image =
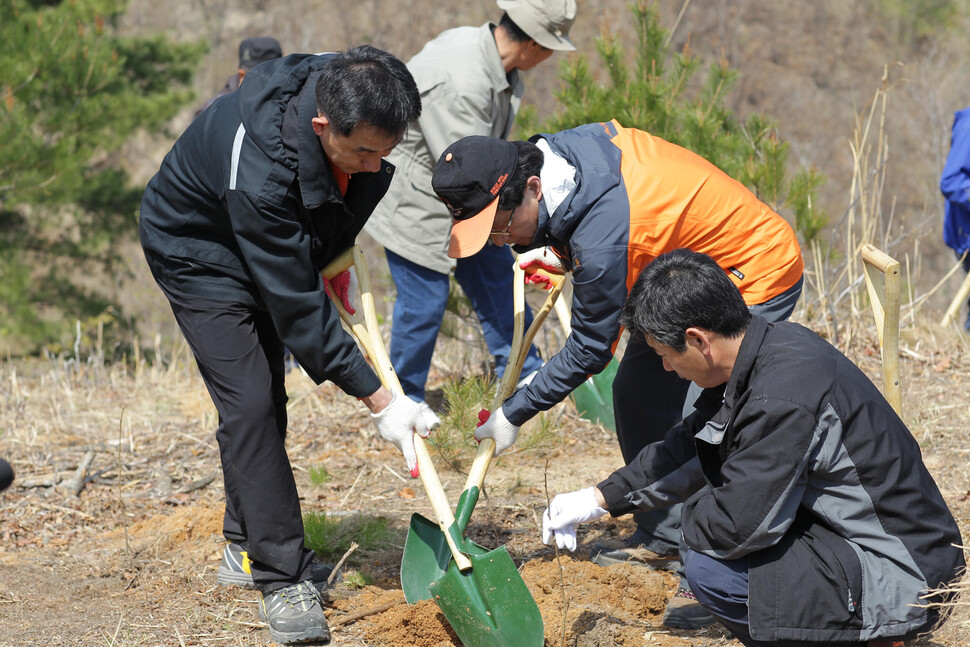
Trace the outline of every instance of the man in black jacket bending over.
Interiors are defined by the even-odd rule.
[[[937,617],[923,595],[955,579],[964,565],[959,530],[936,485],[924,466],[916,440],[870,380],[850,360],[813,332],[795,323],[771,323],[751,313],[723,269],[708,256],[680,248],[659,257],[639,275],[622,311],[621,324],[648,343],[661,357],[666,368],[704,388],[694,413],[597,486],[555,497],[544,515],[543,541],[575,550],[575,525],[608,514],[615,516],[683,501],[682,530],[687,547],[686,577],[697,600],[749,647],[891,645],[931,625]]]
[[[223,532],[228,542],[219,571],[219,582],[255,586],[263,593],[259,608],[276,642],[289,643],[330,639],[317,586],[325,583],[327,572],[305,545],[301,509],[284,442],[287,427],[284,358],[284,344],[316,383],[329,380],[370,408],[380,434],[400,448],[413,475],[417,472],[412,433],[428,434],[418,405],[385,389],[339,321],[318,272],[352,244],[391,181],[392,167],[382,160],[401,139],[408,124],[420,115],[420,99],[414,80],[401,60],[370,46],[358,46],[341,53],[289,55],[254,67],[238,90],[220,98],[184,131],[148,185],[141,205],[140,234],[147,261],[190,346],[219,415],[217,434],[227,495]],[[332,281],[337,292],[352,281],[350,270]]]

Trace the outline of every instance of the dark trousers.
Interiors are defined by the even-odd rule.
[[[663,440],[667,432],[682,419],[686,399],[691,382],[665,370],[661,358],[643,339],[630,337],[613,381],[613,400],[617,436],[624,463],[629,464],[643,448],[652,443]],[[670,555],[678,553],[681,535],[680,524],[682,504],[676,504],[672,507],[634,513],[633,517],[641,533],[646,548],[659,554]]]
[[[648,444],[663,440],[667,432],[693,410],[693,405],[702,390],[672,372],[665,371],[660,357],[643,340],[631,337],[619,365],[613,384],[613,397],[617,436],[623,458],[627,464]],[[668,508],[634,513],[633,517],[640,531],[642,545],[659,554],[679,554],[683,562],[685,548],[680,528],[681,505],[677,504]],[[750,306],[748,310],[771,321],[787,320],[794,308],[802,288],[801,278],[792,288],[762,304]],[[683,575],[682,567],[678,572]]]
[[[727,560],[719,560],[687,549],[685,557],[685,569],[690,588],[700,603],[727,628],[728,628],[745,647],[865,647],[865,642],[814,642],[764,641],[754,639],[750,635],[747,604],[749,595],[747,559]]]
[[[309,578],[313,553],[305,547],[301,509],[295,482],[284,444],[287,424],[284,361],[284,348],[268,313],[238,304],[219,302],[180,293],[163,286],[181,331],[193,352],[205,384],[218,413],[219,421],[216,436],[219,446],[225,485],[226,506],[223,531],[226,539],[240,544],[247,550],[252,561],[252,575],[257,588],[266,593]]]

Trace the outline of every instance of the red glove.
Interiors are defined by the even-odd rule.
[[[490,411],[486,409],[481,409],[478,414],[478,423],[476,424],[476,428],[480,427],[487,422],[490,416]],[[476,442],[480,444],[481,441],[476,438]]]
[[[547,276],[531,273],[530,270],[541,269],[549,273],[561,275],[565,273],[565,268],[550,247],[541,247],[518,255],[516,262],[520,268],[526,271],[524,281],[528,284],[532,284],[540,286],[547,290],[553,288]]]
[[[524,278],[524,282],[527,284],[533,284],[545,290],[551,290],[552,285],[549,279],[546,275],[534,273],[527,273]]]
[[[356,310],[354,305],[351,300],[351,296],[357,293],[358,285],[355,269],[351,267],[329,279],[324,278],[324,285],[326,293],[332,298],[339,298],[344,309],[350,314],[355,314]]]
[[[519,427],[509,422],[504,414],[503,410],[500,406],[493,417],[489,411],[484,409],[479,412],[479,422],[476,428],[475,437],[479,443],[485,438],[492,438],[495,442],[495,456],[500,454],[514,443],[517,437]]]

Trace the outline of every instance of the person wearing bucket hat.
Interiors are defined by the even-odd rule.
[[[228,78],[224,86],[219,91],[196,110],[194,117],[195,119],[218,98],[238,89],[248,71],[260,63],[282,57],[282,49],[280,44],[275,38],[263,36],[246,38],[239,43],[238,52],[238,64],[237,71]]]
[[[452,28],[438,35],[407,63],[422,93],[423,113],[388,159],[398,168],[390,188],[364,230],[385,248],[391,275],[397,289],[392,321],[389,354],[406,394],[421,406],[431,427],[440,422],[427,400],[427,387],[435,345],[448,301],[452,273],[474,308],[499,378],[504,371],[513,333],[511,252],[503,246],[484,246],[478,254],[457,261],[447,256],[451,216],[431,189],[432,167],[446,146],[465,136],[478,135],[506,138],[510,132],[525,88],[521,73],[549,59],[554,52],[575,50],[568,33],[576,17],[576,0],[499,0],[498,5],[504,12],[498,23]],[[543,363],[534,346],[530,348],[522,370],[525,380]],[[532,313],[527,308],[526,325],[530,324]]]
[[[453,214],[448,253],[457,258],[471,255],[488,243],[513,245],[523,267],[534,265],[571,272],[573,288],[571,334],[557,354],[548,359],[529,384],[515,391],[475,432],[476,438],[493,437],[497,454],[513,444],[522,423],[564,399],[590,376],[600,373],[612,359],[622,331],[619,316],[630,287],[641,270],[662,253],[682,246],[709,254],[731,275],[751,310],[773,321],[788,318],[801,292],[803,263],[796,236],[788,223],[744,187],[698,155],[640,130],[625,128],[613,120],[515,142],[477,137],[459,140],[446,149],[436,164],[431,185]],[[661,439],[680,419],[701,390],[686,380],[664,370],[663,361],[641,340],[629,339],[612,385],[616,430],[623,458],[630,462],[646,444]],[[593,545],[592,558],[602,565],[628,560],[646,566],[680,568],[680,508],[635,513],[637,530],[629,539]],[[663,623],[677,628],[699,628],[715,621],[690,595],[685,580],[683,593],[669,602]]]

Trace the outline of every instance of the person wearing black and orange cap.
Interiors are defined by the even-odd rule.
[[[618,316],[638,273],[661,253],[683,247],[711,255],[736,283],[751,310],[772,320],[787,319],[801,291],[803,263],[796,235],[788,223],[744,187],[698,155],[640,130],[625,128],[613,120],[513,142],[487,137],[466,137],[450,146],[436,164],[432,185],[454,216],[448,255],[459,259],[476,253],[489,242],[514,245],[520,266],[539,265],[555,271],[572,273],[572,332],[561,350],[544,364],[530,384],[514,392],[476,431],[476,438],[493,437],[499,453],[513,444],[522,423],[559,402],[591,375],[599,374],[612,359],[622,330]],[[631,461],[644,446],[659,439],[682,418],[691,383],[665,371],[661,359],[641,340],[629,340],[612,386],[616,429],[624,460]],[[628,560],[646,565],[677,566],[680,543],[680,509],[674,507],[635,514],[638,529],[629,539],[593,545],[592,557],[602,565]],[[677,628],[698,628],[715,622],[691,597],[685,581],[683,593],[669,604],[663,623]]]

